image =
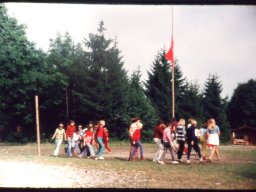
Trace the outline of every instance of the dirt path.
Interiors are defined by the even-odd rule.
[[[45,165],[37,163],[30,162],[0,161],[0,168],[1,172],[0,177],[0,187],[17,187],[21,188],[25,187],[34,188],[61,188],[85,188],[95,188],[103,186],[110,186],[114,183],[116,184],[118,181],[118,185],[123,186],[127,183],[132,183],[133,178],[128,176],[124,174],[118,174],[112,171],[91,170],[80,169],[67,166],[59,166]],[[104,177],[101,176],[104,175]]]

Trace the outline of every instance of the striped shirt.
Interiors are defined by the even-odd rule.
[[[186,133],[185,126],[179,125],[177,127],[176,137],[178,141],[185,141],[185,137]]]

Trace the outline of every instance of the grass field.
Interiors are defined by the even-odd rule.
[[[112,153],[105,153],[105,160],[95,160],[83,158],[81,159],[76,157],[66,158],[63,149],[59,158],[51,156],[54,147],[53,143],[41,144],[41,156],[37,156],[37,146],[34,142],[24,145],[11,145],[0,143],[0,187],[30,187],[85,188],[140,188],[195,189],[256,189],[256,146],[242,146],[226,145],[220,146],[221,157],[221,161],[214,161],[211,163],[198,163],[198,158],[195,153],[192,153],[190,166],[185,163],[174,165],[170,163],[170,155],[166,154],[166,165],[157,164],[152,162],[152,158],[155,151],[155,144],[144,144],[145,156],[145,160],[139,160],[131,162],[127,161],[130,145],[125,142],[113,142],[109,144],[113,151]],[[182,159],[186,160],[185,155]],[[65,147],[63,143],[62,149]]]

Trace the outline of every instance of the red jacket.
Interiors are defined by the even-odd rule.
[[[104,128],[99,126],[100,127],[97,127],[96,137],[98,137],[103,138],[104,132]]]
[[[152,138],[157,138],[162,139],[163,135],[163,132],[165,128],[165,125],[164,124],[160,124],[156,126],[154,132],[154,137]]]
[[[94,134],[93,131],[88,130],[88,131],[85,132],[84,137],[84,142],[86,143],[90,142],[88,143],[92,143],[92,142],[94,138]]]
[[[133,136],[132,140],[135,141],[135,142],[140,140],[141,138],[141,130],[140,129],[136,129],[134,133],[133,132]]]
[[[108,131],[104,131],[103,134],[103,139],[108,139],[109,133],[108,135]]]
[[[73,137],[74,131],[75,133],[76,126],[71,126],[70,124],[67,128],[66,132],[66,136],[69,137]]]
[[[104,131],[103,134],[103,140],[106,140],[104,141],[108,140],[109,136],[109,135],[108,131]]]

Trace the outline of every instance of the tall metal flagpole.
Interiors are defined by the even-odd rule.
[[[175,94],[174,79],[174,63],[172,63],[172,118],[175,118]],[[172,40],[173,38],[173,5],[172,7]],[[174,54],[173,52],[173,56],[174,58]],[[173,60],[174,62],[174,59]]]

